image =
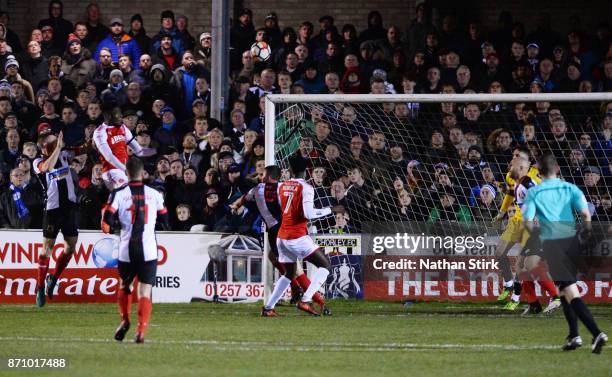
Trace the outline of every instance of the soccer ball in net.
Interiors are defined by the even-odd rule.
[[[266,42],[260,41],[262,42],[257,42],[252,45],[250,51],[253,58],[257,61],[266,61],[270,58],[272,51],[271,53],[271,48]]]
[[[96,243],[93,248],[93,260],[95,265],[99,268],[112,268],[117,267],[118,263],[118,240],[111,238],[103,238]]]

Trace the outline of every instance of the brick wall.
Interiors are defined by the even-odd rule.
[[[276,11],[279,17],[281,27],[290,26],[297,27],[303,20],[308,20],[317,25],[319,16],[326,14],[334,16],[339,27],[346,23],[354,23],[359,30],[367,26],[367,14],[375,8],[382,13],[385,25],[395,24],[404,29],[414,17],[414,11],[417,0],[248,0],[235,1],[253,9],[256,27],[262,25],[265,15],[272,10]],[[450,0],[432,0],[433,4],[441,9],[453,10],[461,20],[471,17],[479,18],[485,26],[494,29],[501,9],[509,10],[513,14],[515,21],[521,21],[528,26],[534,22],[536,13],[541,10],[546,10],[551,14],[554,27],[561,32],[567,32],[569,16],[578,13],[587,30],[592,30],[596,24],[603,16],[612,14],[612,3],[608,0],[583,0],[579,1],[561,0],[489,0],[485,2],[477,0],[463,0],[459,2]],[[121,16],[127,24],[134,13],[142,13],[149,34],[154,35],[159,28],[159,14],[164,9],[173,9],[176,15],[185,14],[190,18],[190,28],[195,36],[203,30],[210,30],[211,14],[211,0],[154,0],[141,0],[115,1],[100,1],[104,21],[108,21],[112,16]],[[48,17],[47,0],[0,0],[0,7],[9,11],[11,15],[11,28],[24,38],[40,19]],[[72,21],[83,18],[88,1],[64,0],[64,13],[66,18]]]

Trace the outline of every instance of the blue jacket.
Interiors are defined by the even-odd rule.
[[[181,35],[174,26],[170,31],[166,31],[162,26],[159,33],[153,37],[153,41],[152,46],[153,46],[152,51],[157,51],[160,47],[161,39],[161,35],[168,34],[172,36],[172,46],[176,52],[179,57],[185,52],[185,47],[183,39]]]
[[[132,61],[133,66],[137,66],[141,55],[141,51],[139,46],[135,39],[124,33],[119,43],[114,42],[111,35],[109,35],[98,44],[94,57],[97,63],[100,63],[99,55],[102,48],[106,47],[110,49],[112,56],[112,62],[118,62],[120,54],[126,54],[130,56]]]

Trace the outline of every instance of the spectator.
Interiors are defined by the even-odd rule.
[[[94,55],[95,60],[100,64],[100,53],[103,48],[107,48],[110,50],[112,58],[112,62],[118,63],[120,55],[125,54],[129,55],[131,57],[131,61],[139,61],[141,53],[139,46],[135,39],[134,39],[124,32],[123,26],[123,22],[120,18],[116,17],[110,20],[111,30],[107,37],[105,38],[98,44],[96,52]]]
[[[61,70],[77,87],[82,87],[87,82],[93,80],[96,69],[96,62],[92,59],[90,51],[82,47],[82,41],[75,35],[70,33],[68,40],[68,47],[63,59]]]
[[[210,71],[211,67],[212,51],[212,36],[210,32],[205,32],[199,35],[199,45],[195,49],[194,53],[195,57],[197,63],[201,65],[206,69]]]
[[[62,1],[56,0],[51,0],[48,7],[49,18],[47,19],[40,20],[38,24],[38,29],[45,31],[43,28],[46,26],[52,27],[53,33],[52,43],[54,48],[59,51],[64,50],[69,35],[73,30],[73,24],[69,21],[63,18],[63,5]]]
[[[182,57],[182,66],[177,68],[171,81],[178,90],[179,92],[179,99],[182,103],[182,110],[181,115],[183,119],[189,118],[193,116],[192,109],[192,105],[196,97],[196,80],[200,77],[204,77],[207,81],[211,74],[203,67],[197,64],[191,51],[186,51]]]
[[[446,190],[440,193],[439,198],[439,202],[430,212],[427,222],[431,224],[438,222],[457,222],[465,224],[469,224],[472,220],[472,216],[468,207],[458,203],[455,192],[451,189],[450,190]]]
[[[92,42],[95,46],[110,34],[110,29],[101,22],[101,14],[99,6],[95,3],[90,3],[86,9],[86,26],[88,31],[88,35]]]
[[[183,42],[184,50],[189,50],[193,51],[195,47],[195,39],[190,33],[188,29],[189,27],[189,22],[187,16],[182,15],[176,18],[176,25],[177,33]]]
[[[101,209],[107,201],[108,199],[109,192],[102,179],[102,164],[99,163],[92,166],[91,171],[91,177],[84,187],[79,191],[77,200],[79,204],[79,229],[89,229],[94,230],[99,229],[101,218]]]
[[[128,34],[130,37],[136,41],[139,47],[142,54],[149,54],[151,49],[152,39],[148,37],[146,31],[144,27],[144,22],[142,16],[139,14],[135,14],[131,17],[130,24],[130,30]]]
[[[161,41],[163,37],[170,37],[171,41],[171,46],[176,53],[179,56],[186,50],[182,34],[177,30],[175,23],[175,19],[174,12],[170,10],[166,10],[161,13],[161,25],[159,33],[153,37],[153,42],[152,46],[153,50],[157,51],[161,45]]]
[[[41,51],[40,43],[35,41],[30,41],[27,46],[27,54],[22,61],[21,70],[23,77],[31,83],[34,90],[39,91],[41,82],[47,78],[48,68],[48,61],[43,55]]]
[[[9,13],[5,11],[0,11],[0,22],[4,27],[4,31],[3,35],[7,43],[11,48],[12,52],[16,54],[22,54],[23,48],[20,40],[16,33],[7,26],[9,26],[10,18]]]
[[[43,196],[40,188],[35,185],[29,184],[25,179],[26,173],[19,168],[15,168],[10,171],[10,184],[8,188],[0,193],[0,228],[21,229],[36,229],[42,226],[41,222],[43,203]]]

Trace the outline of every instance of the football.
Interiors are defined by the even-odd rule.
[[[262,41],[263,42],[257,42],[252,45],[250,50],[251,52],[252,57],[257,61],[267,61],[270,57],[272,52],[270,47],[267,43]]]
[[[117,267],[118,263],[118,240],[111,238],[104,238],[95,243],[93,250],[93,260],[95,265],[99,268],[112,268]]]

